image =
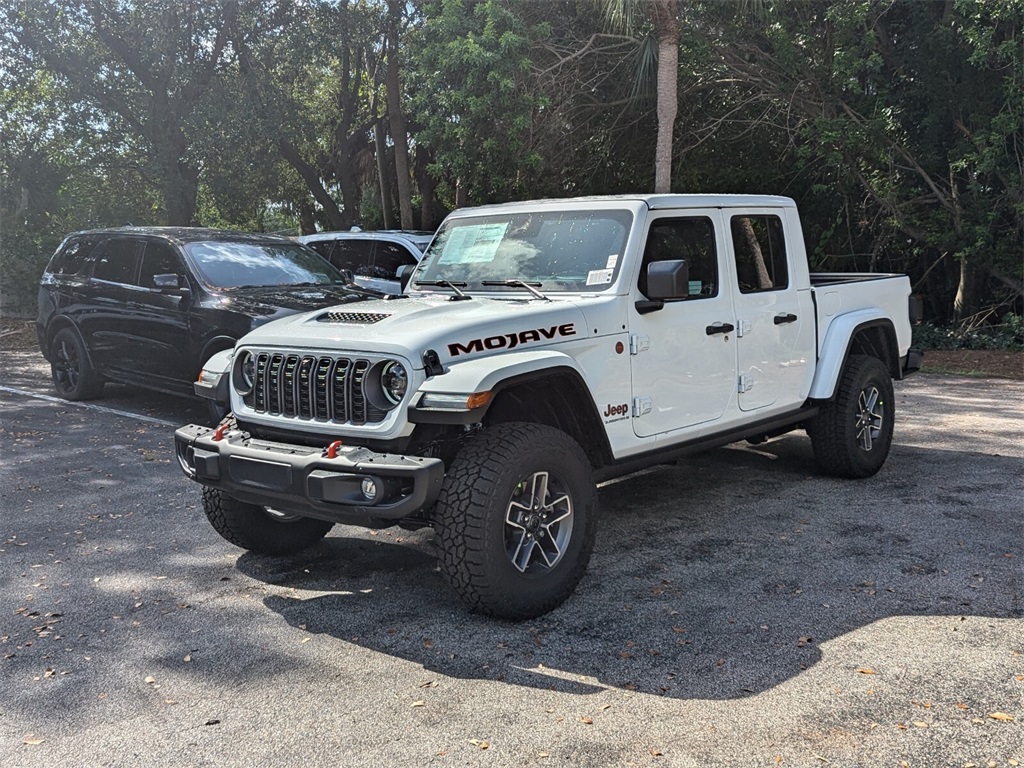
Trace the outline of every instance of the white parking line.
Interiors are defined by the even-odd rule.
[[[51,396],[11,387],[0,385],[0,392],[5,392],[69,406],[74,406],[90,410],[126,417],[145,422],[170,427],[178,427],[178,424],[164,420],[135,413],[105,407],[90,403],[70,401]]]

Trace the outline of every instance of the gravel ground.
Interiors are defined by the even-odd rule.
[[[0,763],[7,766],[545,766],[999,766],[1024,764],[1024,604],[1022,600],[1024,544],[1024,383],[921,374],[897,385],[898,425],[892,455],[880,475],[865,481],[839,481],[815,475],[808,439],[797,433],[761,446],[733,446],[603,488],[597,548],[584,581],[568,604],[539,620],[514,625],[466,614],[437,571],[433,534],[336,528],[325,541],[303,555],[273,560],[245,554],[220,539],[202,517],[197,487],[182,476],[172,455],[172,426],[203,418],[199,404],[111,386],[100,410],[54,400],[38,353],[9,350],[0,361],[0,506]]]

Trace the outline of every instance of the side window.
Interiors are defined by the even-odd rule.
[[[136,264],[136,258],[139,248],[139,242],[131,239],[115,238],[103,243],[96,252],[93,276],[96,279],[125,284],[133,284]]]
[[[69,275],[76,275],[81,273],[87,262],[87,257],[95,247],[98,239],[94,237],[78,237],[67,242],[64,246],[53,258],[47,270],[50,274]]]
[[[713,223],[710,218],[704,217],[659,218],[651,224],[645,249],[638,284],[640,292],[647,295],[647,267],[651,262],[685,259],[689,268],[689,299],[709,298],[718,295],[718,266]]]
[[[788,287],[788,267],[781,219],[777,216],[765,215],[761,216],[736,216],[731,219],[731,229],[740,293],[748,293],[784,289]]]
[[[409,264],[413,265],[417,263],[415,258],[409,253],[407,249],[395,243],[380,241],[374,257],[371,272],[373,277],[388,279],[395,279],[399,267]]]
[[[147,288],[155,288],[154,275],[173,274],[182,275],[183,271],[180,259],[171,247],[165,243],[151,241],[146,243],[145,249],[142,259],[138,285]]]
[[[331,263],[339,269],[350,270],[354,275],[365,276],[371,276],[371,266],[375,245],[374,241],[356,240],[338,240],[330,259]]]

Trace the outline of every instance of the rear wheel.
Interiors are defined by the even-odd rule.
[[[596,528],[596,490],[587,458],[578,444],[566,434],[548,426],[510,422],[488,428],[465,445],[449,469],[436,506],[435,524],[441,540],[443,572],[463,601],[474,610],[503,619],[529,619],[551,611],[569,597],[583,576],[593,548]]]
[[[326,536],[333,526],[330,522],[288,514],[267,507],[241,502],[226,495],[216,488],[204,487],[202,493],[204,511],[212,526],[224,539],[237,546],[258,554],[281,555],[296,553],[311,546]]]
[[[103,382],[90,363],[86,349],[78,334],[70,328],[61,328],[54,336],[50,349],[51,373],[54,386],[59,396],[65,399],[75,401],[93,399],[102,396]]]
[[[892,380],[886,367],[878,358],[856,355],[850,357],[838,383],[835,399],[821,407],[819,414],[807,427],[817,461],[823,470],[838,477],[865,478],[875,474],[883,466],[891,447],[894,419],[894,394]]]

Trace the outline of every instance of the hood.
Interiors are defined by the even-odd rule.
[[[564,341],[568,338],[587,338],[588,327],[582,311],[572,300],[560,299],[549,301],[486,298],[478,295],[468,300],[453,301],[444,296],[353,302],[286,318],[264,325],[244,337],[242,344],[338,351],[346,350],[405,356],[419,366],[424,351],[434,349],[443,363],[511,350],[523,351]]]
[[[338,285],[285,285],[281,286],[246,286],[225,291],[219,294],[221,306],[262,320],[282,314],[282,310],[289,314],[334,305],[350,305],[368,300],[379,295],[375,292],[365,292]]]

